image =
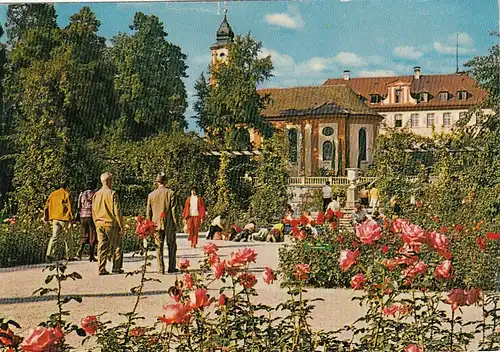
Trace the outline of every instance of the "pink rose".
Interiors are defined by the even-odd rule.
[[[482,237],[477,237],[476,240],[477,245],[480,251],[485,251],[486,247],[486,239]]]
[[[356,225],[356,236],[360,239],[363,244],[367,244],[371,245],[377,240],[381,238],[381,229],[377,222],[373,220],[369,220],[360,225]]]
[[[409,224],[408,220],[399,219],[399,218],[395,220],[394,220],[391,225],[391,231],[394,233],[401,233],[404,226]]]
[[[183,280],[185,285],[186,289],[190,289],[194,287],[194,282],[193,278],[191,274],[184,274]]]
[[[425,243],[427,239],[425,233],[423,229],[417,225],[406,223],[402,225],[401,233],[401,237],[403,242],[411,246],[420,246]]]
[[[203,248],[205,255],[209,255],[216,254],[216,253],[218,250],[218,248],[216,244],[212,243],[208,243],[203,246]]]
[[[212,265],[212,272],[215,278],[216,279],[220,279],[225,271],[226,263],[224,260],[223,262],[219,262]]]
[[[466,301],[467,305],[472,305],[478,302],[479,298],[481,294],[481,290],[477,288],[471,288],[471,289],[465,292],[466,297]]]
[[[364,274],[360,273],[358,273],[351,279],[350,284],[353,289],[361,289],[363,285],[366,281]]]
[[[383,310],[383,314],[389,316],[395,316],[398,311],[399,311],[399,307],[397,305],[393,305],[389,307],[384,307]]]
[[[436,267],[435,271],[435,275],[436,279],[449,279],[452,277],[452,273],[453,267],[451,261],[447,260],[445,261],[444,261]]]
[[[296,279],[296,280],[301,281],[306,280],[308,277],[309,272],[310,274],[310,268],[309,264],[297,264],[295,268],[294,275]]]
[[[236,253],[232,253],[231,258],[229,262],[230,265],[244,265],[251,262],[255,264],[256,260],[257,254],[255,250],[250,248],[242,248],[244,249],[239,249]]]
[[[247,289],[252,288],[256,285],[257,281],[257,280],[254,274],[252,273],[242,273],[238,278],[238,280],[243,287]]]
[[[358,249],[354,251],[346,250],[341,251],[339,260],[339,264],[341,268],[345,271],[347,271],[352,265],[356,263],[357,258],[358,258],[360,253]]]
[[[417,275],[420,274],[424,274],[427,270],[427,265],[422,261],[420,261],[415,264],[409,267],[403,271],[403,274],[405,278],[413,278]]]
[[[183,270],[187,269],[190,265],[190,263],[188,259],[184,258],[183,258],[179,260],[178,265],[181,270]]]
[[[164,316],[157,318],[161,321],[168,325],[175,323],[178,324],[185,323],[188,318],[188,310],[181,302],[177,302],[177,303],[166,305],[163,307],[166,311]]]
[[[421,348],[414,344],[412,344],[408,345],[405,349],[404,352],[422,352]]]
[[[221,306],[224,306],[225,305],[227,301],[227,297],[223,294],[221,294],[218,300],[218,304]]]
[[[211,267],[212,266],[215,264],[220,262],[220,257],[215,253],[213,253],[209,255],[208,259],[208,263]]]
[[[452,289],[447,298],[445,301],[445,303],[452,305],[452,309],[455,310],[460,306],[465,306],[466,304],[467,297],[464,290],[460,289]]]
[[[445,235],[437,232],[432,232],[428,234],[429,241],[432,247],[438,251],[438,253],[444,253],[448,251],[449,243],[449,241]]]
[[[264,282],[268,284],[272,284],[275,279],[275,276],[273,271],[269,267],[265,267],[264,269],[263,278]]]
[[[197,289],[196,291],[192,292],[191,293],[189,297],[187,304],[186,302],[186,307],[188,310],[192,310],[200,308],[207,307],[214,301],[214,298],[209,298],[209,296],[206,289]]]
[[[99,325],[98,321],[96,316],[87,316],[87,317],[81,320],[81,327],[87,334],[91,335],[95,335],[97,332]]]
[[[29,352],[41,352],[50,351],[64,336],[64,334],[58,325],[54,328],[48,328],[39,326],[35,329],[30,329],[27,338],[26,336],[20,346],[22,351]]]

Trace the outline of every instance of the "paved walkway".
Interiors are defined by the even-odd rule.
[[[138,284],[139,276],[127,277],[123,275],[97,276],[97,264],[84,261],[69,263],[68,272],[77,271],[83,276],[82,280],[64,282],[63,294],[80,294],[83,298],[83,304],[72,302],[66,306],[71,312],[70,320],[77,324],[82,317],[108,312],[103,319],[109,319],[115,322],[124,317],[118,317],[118,313],[124,313],[130,310],[136,298],[130,294],[130,289]],[[57,310],[53,296],[46,297],[32,296],[33,292],[42,285],[47,273],[42,271],[45,265],[0,269],[1,294],[0,301],[0,311],[2,316],[19,321],[25,334],[30,327],[35,326]],[[337,329],[352,322],[362,315],[364,310],[355,302],[350,302],[354,291],[339,289],[308,289],[307,296],[311,298],[322,297],[325,301],[317,302],[311,322],[314,328],[328,330]],[[257,289],[259,294],[259,300],[273,306],[287,299],[286,291],[279,288],[279,284],[267,285],[261,280],[261,273],[266,265],[277,270],[278,262],[278,248],[283,244],[257,243],[241,243],[214,241],[218,246],[220,255],[226,257],[239,248],[246,246],[254,248],[258,252],[257,263],[252,266],[258,279]],[[152,272],[150,276],[161,279],[161,283],[150,282],[145,285],[145,298],[139,305],[139,313],[147,318],[145,323],[154,322],[157,316],[163,314],[162,305],[172,302],[166,291],[174,283],[176,275],[160,275]],[[201,239],[198,248],[192,249],[185,238],[179,238],[178,243],[178,258],[188,258],[194,268],[203,256],[202,246],[208,241]],[[133,257],[127,254],[124,261],[125,272],[138,269],[142,263],[142,257]],[[473,308],[465,308],[466,315],[470,318],[477,318],[479,311]],[[156,270],[156,261],[154,261],[150,271]],[[218,290],[213,290],[211,294],[218,297]],[[70,341],[80,339],[75,336]]]

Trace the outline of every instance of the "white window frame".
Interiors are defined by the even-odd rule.
[[[427,113],[426,118],[426,125],[427,127],[431,127],[435,126],[435,113]],[[429,124],[429,120],[430,116],[432,119],[432,124]]]
[[[449,93],[447,92],[439,92],[439,100],[441,101],[445,101],[449,100]]]
[[[412,113],[410,116],[410,124],[412,128],[420,127],[419,126],[419,114],[417,113]]]
[[[443,114],[443,126],[446,127],[450,127],[452,124],[451,118],[451,114],[450,112],[446,112],[444,113]],[[447,122],[449,123],[446,123]]]

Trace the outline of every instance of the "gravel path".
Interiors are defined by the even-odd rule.
[[[96,315],[107,311],[105,318],[115,321],[124,317],[119,317],[118,313],[124,313],[131,309],[135,299],[130,293],[130,289],[138,284],[139,276],[127,277],[123,275],[97,276],[97,264],[84,260],[69,263],[68,272],[77,271],[83,276],[82,280],[64,282],[63,294],[78,294],[83,296],[83,303],[70,302],[67,307],[71,312],[70,320],[77,323],[86,315]],[[22,327],[25,334],[29,328],[35,326],[56,311],[55,296],[46,297],[32,296],[33,292],[43,284],[47,272],[41,272],[45,265],[0,269],[1,294],[0,301],[0,316],[16,320]],[[316,308],[313,313],[311,323],[314,328],[326,330],[336,329],[351,323],[363,314],[364,309],[350,299],[354,296],[353,290],[336,289],[308,289],[307,297],[312,298],[321,297],[325,301],[316,303]],[[267,285],[261,280],[261,273],[266,265],[276,270],[278,263],[278,249],[282,244],[258,243],[239,243],[214,241],[220,248],[219,252],[222,257],[229,255],[238,248],[246,246],[254,248],[258,252],[257,263],[252,266],[258,279],[257,290],[259,294],[259,300],[273,306],[287,299],[286,291],[279,288],[279,284]],[[150,276],[161,279],[161,283],[149,282],[145,288],[145,298],[139,305],[139,313],[146,318],[145,323],[154,322],[157,316],[162,314],[162,305],[172,302],[166,291],[173,285],[176,275],[160,275],[153,272],[157,267],[154,259]],[[203,256],[202,246],[208,241],[201,239],[198,248],[192,249],[185,238],[178,238],[178,258],[188,258],[194,268]],[[142,257],[133,257],[126,254],[124,262],[124,271],[137,270],[142,263]],[[465,307],[464,312],[466,319],[477,319],[481,315],[477,308]],[[218,297],[218,292],[213,291],[213,295]],[[79,339],[75,337],[75,342]]]

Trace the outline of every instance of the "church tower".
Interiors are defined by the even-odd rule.
[[[227,62],[228,58],[228,44],[232,42],[234,38],[234,33],[231,28],[231,27],[227,21],[227,9],[224,9],[224,17],[216,34],[216,42],[210,47],[212,54],[212,68],[214,69],[219,64]],[[209,83],[214,84],[213,79],[211,78]]]

